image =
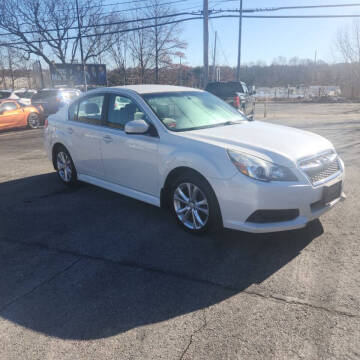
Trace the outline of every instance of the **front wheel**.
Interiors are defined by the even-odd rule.
[[[65,148],[61,146],[62,147],[58,147],[55,153],[55,161],[57,173],[59,178],[61,182],[69,186],[73,186],[73,185],[77,184],[77,175],[75,167],[69,153]]]
[[[173,184],[171,194],[171,208],[176,220],[183,228],[192,233],[197,234],[205,233],[210,230],[217,231],[221,228],[221,216],[218,203],[214,192],[208,182],[201,177],[191,173],[180,176]]]

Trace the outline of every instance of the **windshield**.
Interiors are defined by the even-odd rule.
[[[183,131],[225,125],[240,121],[246,121],[246,118],[234,108],[212,94],[205,92],[171,92],[173,93],[147,94],[143,95],[143,97],[168,129],[174,131]]]
[[[11,94],[11,92],[4,91],[0,91],[0,99],[5,99],[9,98],[9,97]]]

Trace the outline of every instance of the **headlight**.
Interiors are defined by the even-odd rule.
[[[261,159],[257,157],[246,154],[241,153],[228,150],[228,154],[230,159],[239,171],[245,175],[257,180],[266,181],[296,181],[298,180],[291,170],[286,167],[275,164]]]

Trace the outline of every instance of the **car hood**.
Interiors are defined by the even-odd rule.
[[[326,139],[316,134],[294,128],[257,121],[248,121],[237,124],[215,127],[185,132],[181,133],[182,135],[195,140],[208,143],[228,149],[238,151],[259,157],[265,160],[274,162],[280,165],[289,166],[293,166],[296,161],[302,158],[316,154],[329,149],[333,149],[333,145]]]

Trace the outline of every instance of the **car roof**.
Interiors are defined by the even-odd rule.
[[[206,85],[215,84],[239,84],[246,85],[246,83],[242,81],[222,81],[218,82],[210,82]]]
[[[81,91],[75,88],[44,88],[39,91]]]
[[[134,91],[138,93],[139,94],[160,93],[171,92],[179,92],[192,91],[203,92],[203,90],[195,88],[186,87],[180,86],[167,85],[153,84],[142,84],[140,85],[132,85],[118,86],[106,88],[107,89],[114,89],[112,90],[121,89],[126,89]]]

